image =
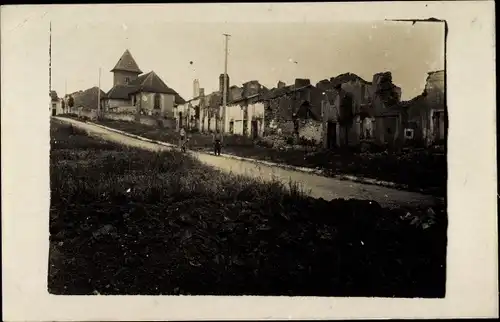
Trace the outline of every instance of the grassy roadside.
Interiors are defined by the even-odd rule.
[[[225,137],[223,153],[232,154],[237,156],[303,167],[319,169],[327,176],[351,175],[359,177],[392,182],[406,186],[408,190],[423,192],[440,197],[446,196],[447,174],[447,166],[446,155],[424,150],[418,150],[396,153],[381,152],[377,153],[361,153],[357,152],[343,153],[332,151],[323,151],[307,152],[295,150],[279,150],[256,144],[249,138],[234,135]],[[178,140],[177,134],[171,131],[131,122],[108,120],[102,120],[97,123],[113,128],[152,139],[177,144]],[[211,138],[208,134],[193,133],[190,145],[191,149],[195,150],[212,151]]]
[[[51,187],[49,291],[54,294],[201,294],[228,295],[246,294],[261,295],[374,296],[444,297],[447,221],[443,209],[434,209],[435,214],[425,210],[415,209],[388,210],[371,201],[342,200],[324,201],[304,196],[295,184],[285,187],[278,182],[270,183],[224,174],[203,165],[188,156],[174,152],[155,153],[130,149],[93,138],[70,126],[54,121],[51,128]]]

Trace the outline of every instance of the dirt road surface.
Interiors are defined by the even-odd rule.
[[[199,152],[189,151],[189,153],[197,158],[202,162],[213,167],[227,172],[266,179],[278,178],[287,185],[291,181],[298,182],[309,195],[315,198],[323,198],[327,200],[338,198],[351,199],[351,198],[372,200],[389,207],[404,206],[431,206],[440,201],[433,197],[413,192],[403,191],[390,188],[335,179],[307,173],[254,163],[249,161],[240,160]],[[71,119],[55,117],[57,119],[71,124],[105,140],[120,143],[132,147],[155,151],[170,150],[171,147],[141,140],[108,130],[90,123],[85,123]]]

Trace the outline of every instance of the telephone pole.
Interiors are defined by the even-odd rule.
[[[50,20],[49,29],[49,96],[52,97],[51,92],[52,91],[51,84],[51,68],[52,50],[52,31],[51,22]]]
[[[225,123],[226,115],[227,98],[228,94],[227,92],[228,78],[227,72],[228,58],[228,40],[231,35],[227,34],[223,34],[225,38],[225,52],[224,73],[224,78],[223,99],[223,114],[222,119],[223,121],[222,132],[225,133],[226,121]]]

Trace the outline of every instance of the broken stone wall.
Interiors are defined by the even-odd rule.
[[[264,124],[266,133],[272,134],[280,132],[288,132],[291,122],[291,129],[293,134],[293,126],[292,117],[293,113],[292,108],[292,100],[290,96],[284,95],[266,101],[265,106],[265,114],[264,118],[265,120]]]

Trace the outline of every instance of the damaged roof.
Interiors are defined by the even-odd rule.
[[[273,88],[267,91],[267,92],[264,97],[266,99],[274,99],[279,97],[282,96],[302,90],[307,88],[314,87],[311,83],[307,85],[301,87],[295,88],[295,85],[290,85],[279,88]]]
[[[335,77],[330,78],[330,83],[335,86],[336,85],[350,82],[354,81],[358,81],[364,84],[372,84],[372,83],[365,80],[359,76],[355,74],[351,73],[345,73],[339,75]]]

